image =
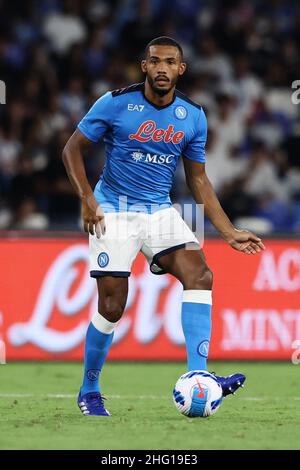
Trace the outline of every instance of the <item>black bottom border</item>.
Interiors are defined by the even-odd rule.
[[[29,462],[32,464],[66,462],[95,462],[103,466],[118,465],[129,468],[136,468],[142,465],[187,465],[194,467],[203,463],[208,463],[215,462],[223,465],[227,462],[238,463],[238,468],[247,463],[264,462],[284,463],[293,462],[300,462],[300,450],[187,450],[59,450],[0,450],[0,463],[11,462],[20,463]]]

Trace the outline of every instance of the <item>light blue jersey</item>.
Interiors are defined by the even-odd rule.
[[[153,104],[144,96],[144,84],[142,83],[108,93],[98,99],[78,125],[79,130],[92,142],[98,142],[103,136],[105,145],[106,161],[101,177],[94,190],[95,197],[105,212],[124,211],[143,211],[151,213],[161,208],[171,207],[170,192],[178,160],[182,155],[190,159],[201,163],[205,163],[205,147],[207,131],[207,123],[203,109],[180,92],[176,90],[172,102],[166,106],[160,107]]]

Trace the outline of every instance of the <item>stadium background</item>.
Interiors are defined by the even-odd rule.
[[[0,104],[0,352],[0,375],[0,449],[248,449],[299,449],[299,406],[300,288],[300,181],[299,156],[300,144],[299,85],[292,82],[300,79],[300,6],[298,1],[282,0],[247,1],[187,0],[25,0],[0,0],[0,79],[6,83],[6,104]],[[189,70],[177,87],[203,105],[208,117],[207,170],[225,209],[235,223],[263,234],[267,249],[264,253],[250,257],[235,252],[215,235],[210,224],[206,222],[205,252],[214,274],[213,335],[209,367],[220,375],[242,372],[247,376],[246,387],[235,396],[226,397],[218,414],[206,420],[190,420],[179,415],[172,404],[172,386],[186,368],[179,308],[181,287],[172,277],[151,275],[144,259],[140,256],[134,265],[126,314],[117,329],[115,342],[102,376],[102,385],[112,417],[106,421],[84,419],[76,407],[76,398],[81,380],[84,335],[90,316],[96,309],[96,285],[88,276],[86,236],[80,230],[78,201],[71,188],[61,161],[62,148],[79,120],[93,102],[106,91],[141,80],[139,65],[145,44],[154,37],[165,33],[182,42]],[[93,147],[86,161],[89,178],[95,184],[103,164],[103,146]],[[172,194],[174,202],[192,202],[179,166]],[[137,363],[137,359],[148,359],[148,363]]]
[[[86,277],[87,261],[85,237],[80,233],[79,204],[67,178],[61,159],[62,148],[78,122],[95,100],[106,91],[142,80],[139,64],[146,42],[159,35],[171,35],[183,45],[188,70],[177,87],[203,106],[208,117],[207,171],[227,213],[236,224],[256,231],[266,238],[267,252],[251,259],[233,252],[221,241],[208,240],[216,234],[207,220],[205,249],[209,262],[215,273],[214,331],[210,358],[269,358],[290,360],[300,333],[300,245],[297,241],[300,225],[300,105],[292,101],[292,84],[300,70],[300,8],[297,2],[277,0],[249,2],[244,1],[148,0],[137,1],[73,0],[14,1],[0,1],[0,79],[6,83],[6,105],[0,105],[0,240],[1,272],[0,335],[6,346],[7,359],[81,359],[83,351],[83,332],[95,307],[95,285]],[[126,316],[122,320],[110,357],[116,359],[183,359],[185,355],[177,305],[180,298],[180,286],[169,277],[151,276],[144,260],[140,257],[135,264]],[[104,163],[103,145],[95,145],[85,160],[90,183],[95,184]],[[193,203],[179,165],[172,193],[174,203]],[[24,282],[16,283],[16,272],[20,273]]]

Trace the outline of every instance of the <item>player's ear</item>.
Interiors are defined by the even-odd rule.
[[[184,62],[180,63],[179,70],[179,74],[180,76],[183,75],[186,70],[187,66],[186,67],[186,63],[182,63]]]
[[[142,60],[141,63],[141,68],[143,73],[146,73],[147,72],[146,61],[147,60]]]

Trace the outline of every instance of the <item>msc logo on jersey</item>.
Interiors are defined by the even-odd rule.
[[[156,128],[156,123],[151,120],[147,120],[140,125],[136,133],[129,135],[129,139],[134,140],[141,142],[147,142],[151,140],[158,142],[163,141],[167,143],[171,142],[175,144],[179,144],[183,140],[185,133],[182,131],[178,131],[174,132],[174,125],[169,125],[167,129]]]
[[[132,159],[137,162],[144,161],[142,162],[148,163],[165,164],[169,164],[172,162],[172,158],[176,156],[172,154],[167,155],[165,154],[160,155],[156,154],[151,154],[149,153],[145,154],[139,151],[134,151],[136,152],[131,153]]]
[[[187,116],[187,111],[185,107],[183,106],[177,106],[174,111],[175,115],[177,119],[182,120],[186,118]]]
[[[138,151],[131,153],[132,159],[137,162],[142,161],[144,158],[144,154],[141,152]]]
[[[145,106],[144,105],[140,105],[132,104],[133,103],[129,104],[128,105],[127,109],[130,111],[139,111],[139,112],[143,111],[143,110]]]
[[[101,252],[98,257],[98,263],[101,268],[103,268],[107,266],[109,262],[109,257],[107,253],[105,252]]]

